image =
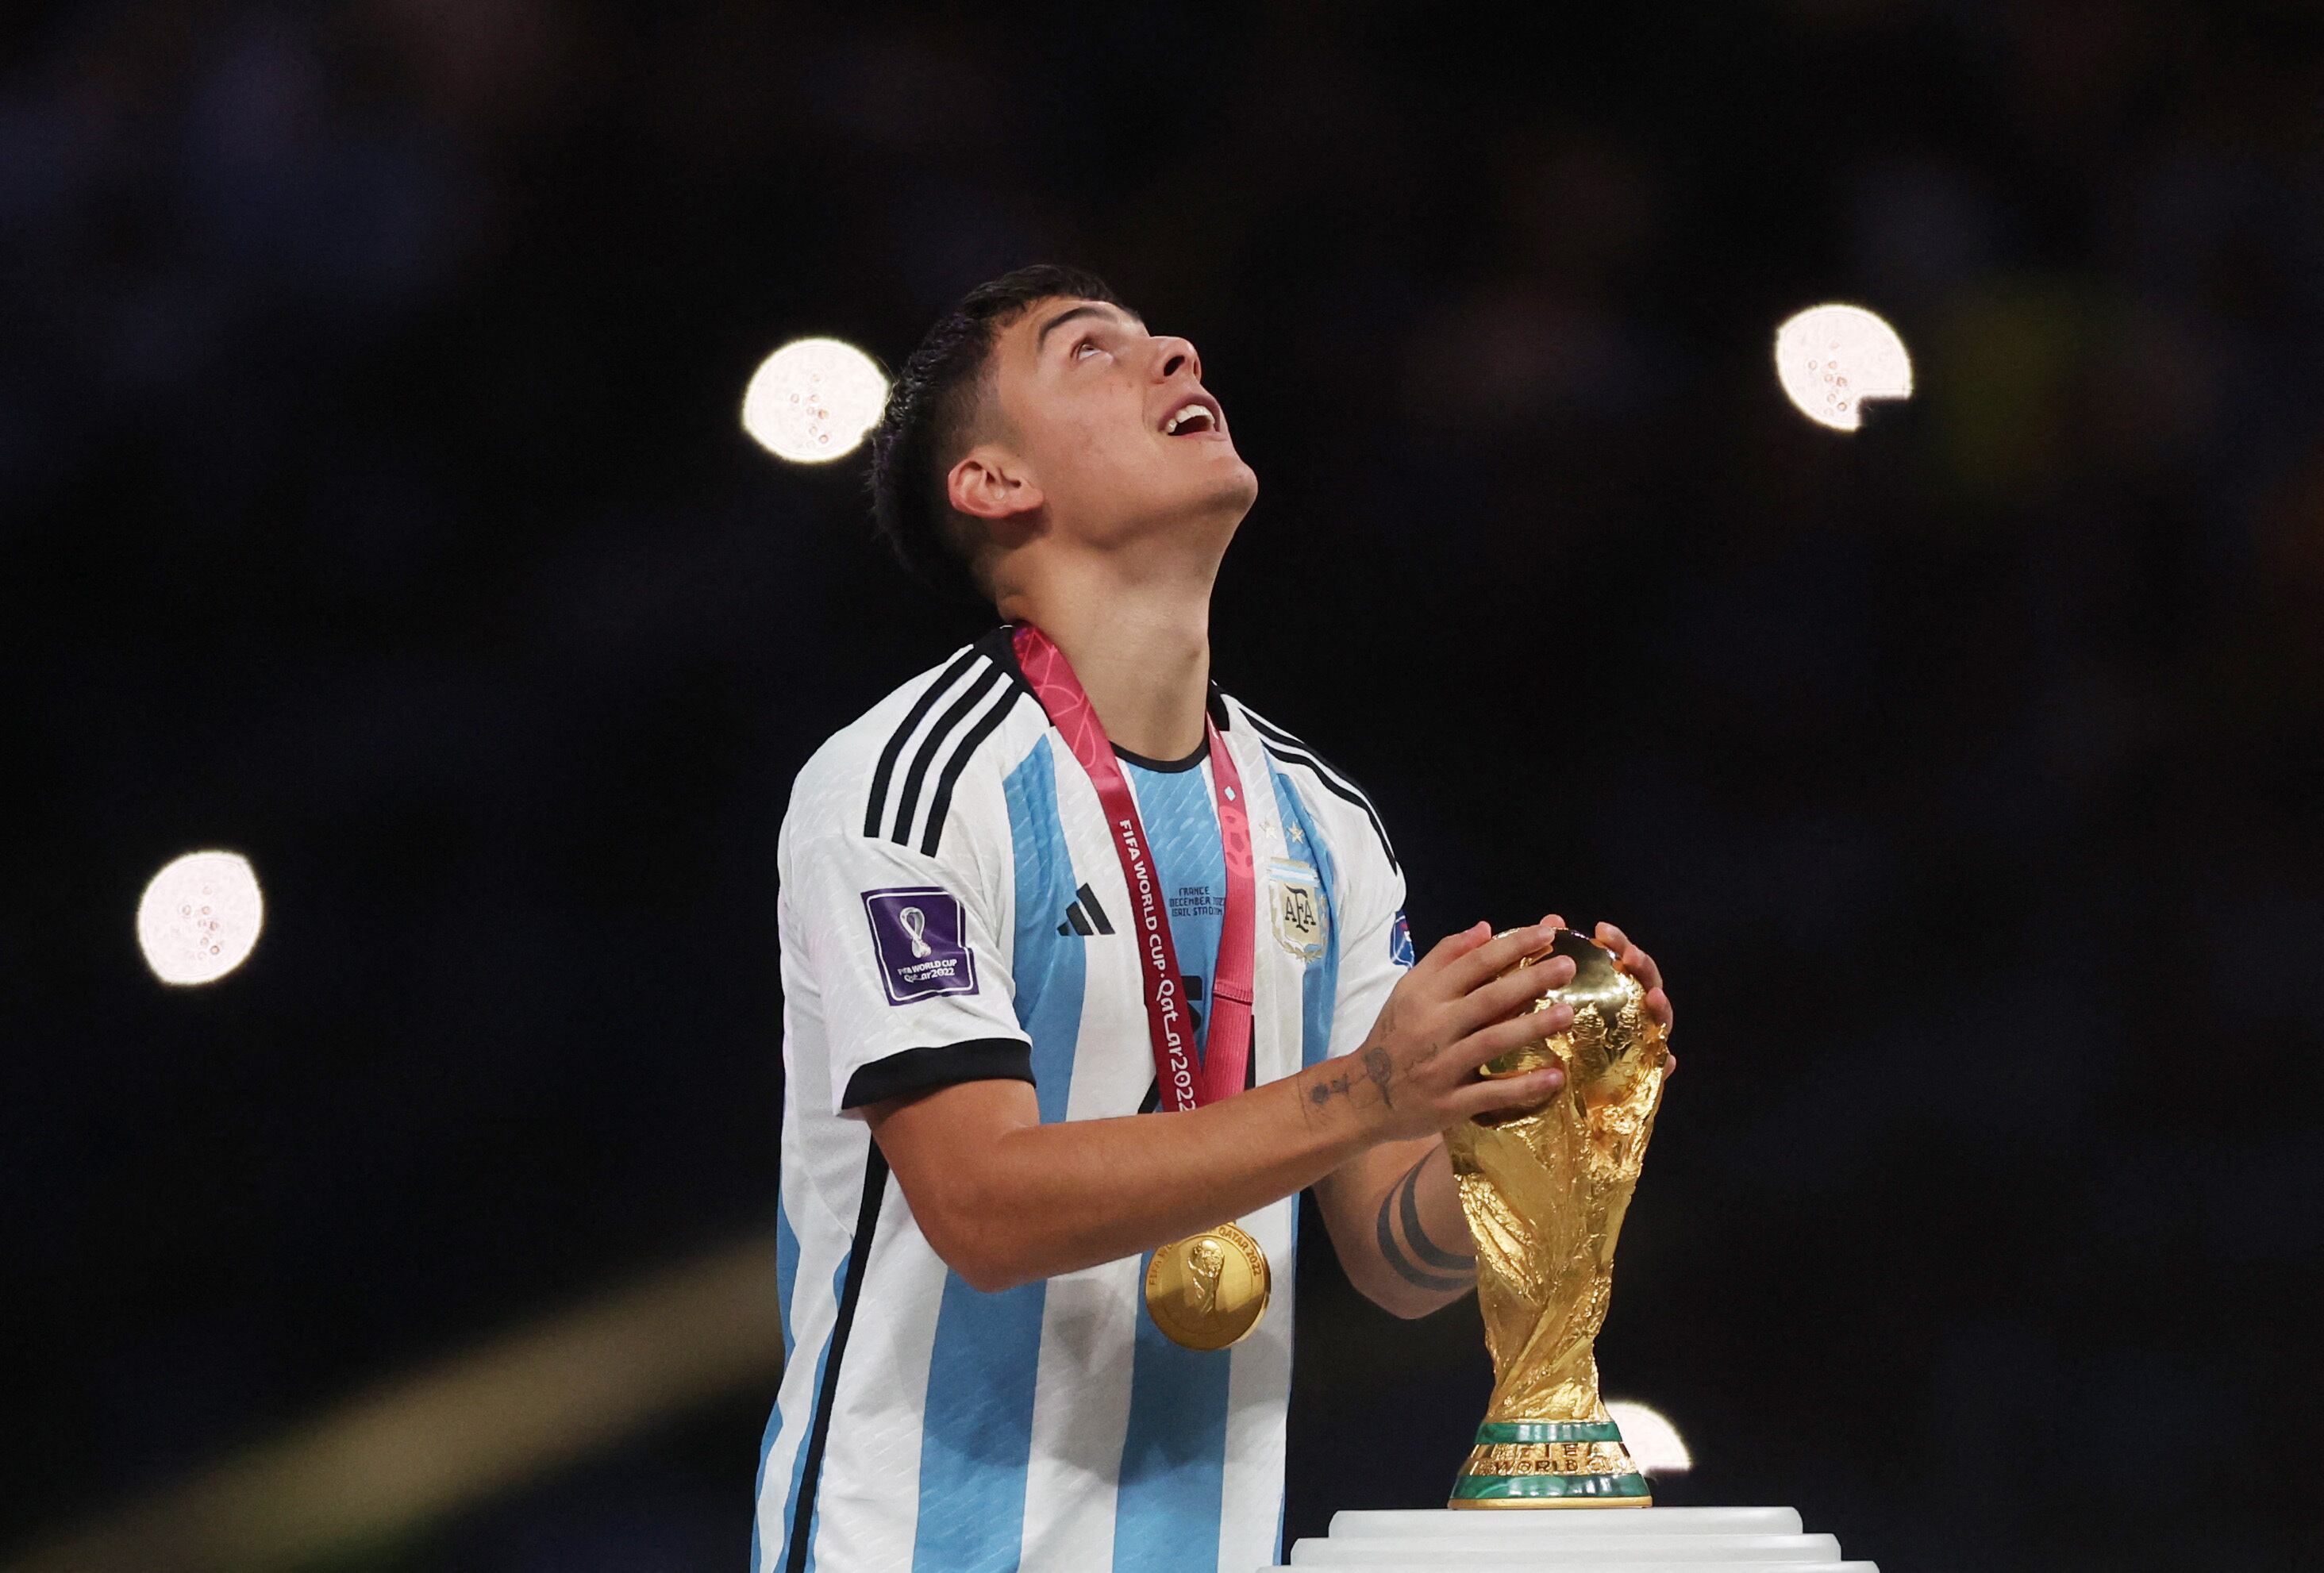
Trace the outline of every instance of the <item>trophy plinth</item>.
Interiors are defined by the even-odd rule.
[[[1425,1510],[1341,1512],[1333,1518],[1327,1537],[1302,1540],[1292,1550],[1288,1563],[1296,1568],[1362,1569],[1366,1573],[1475,1573],[1476,1569],[1524,1568],[1568,1573],[1757,1573],[1772,1568],[1799,1573],[1879,1573],[1872,1561],[1846,1559],[1834,1535],[1805,1532],[1798,1512],[1786,1508],[1659,1507],[1624,1514],[1496,1514]]]
[[[1600,1400],[1593,1349],[1609,1302],[1613,1251],[1648,1141],[1664,1078],[1665,1029],[1646,1010],[1643,987],[1618,969],[1611,952],[1570,929],[1520,967],[1563,955],[1575,961],[1576,977],[1536,1006],[1572,1005],[1572,1026],[1488,1063],[1481,1073],[1499,1078],[1562,1063],[1567,1081],[1545,1104],[1455,1125],[1445,1136],[1478,1257],[1478,1294],[1497,1381],[1475,1446],[1456,1478],[1450,1507],[1647,1507],[1652,1496]]]

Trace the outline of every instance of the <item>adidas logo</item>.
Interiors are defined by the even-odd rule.
[[[1111,935],[1116,931],[1091,888],[1085,883],[1078,887],[1077,898],[1066,908],[1066,921],[1059,924],[1056,932],[1061,935],[1076,933],[1084,936],[1092,934]]]

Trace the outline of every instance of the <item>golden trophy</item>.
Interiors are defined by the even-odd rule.
[[[1460,1193],[1476,1247],[1479,1302],[1497,1379],[1475,1446],[1456,1478],[1452,1508],[1648,1506],[1652,1498],[1600,1397],[1592,1346],[1609,1309],[1614,1247],[1641,1167],[1664,1081],[1665,1029],[1646,1012],[1643,987],[1618,968],[1610,951],[1570,929],[1519,967],[1563,955],[1575,961],[1576,978],[1535,1006],[1571,1005],[1575,1017],[1568,1030],[1488,1062],[1481,1074],[1501,1078],[1562,1063],[1567,1081],[1546,1104],[1462,1122],[1445,1134]]]

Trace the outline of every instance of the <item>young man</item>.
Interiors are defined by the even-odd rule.
[[[967,575],[1009,623],[909,682],[824,745],[799,774],[780,836],[779,909],[786,1013],[779,1276],[788,1362],[761,1454],[753,1569],[1247,1570],[1275,1559],[1280,1532],[1296,1193],[1314,1185],[1338,1256],[1360,1291],[1398,1315],[1423,1316],[1473,1287],[1473,1256],[1440,1133],[1464,1117],[1545,1099],[1560,1072],[1480,1082],[1480,1063],[1571,1021],[1528,1007],[1572,973],[1565,960],[1502,975],[1548,942],[1558,918],[1496,939],[1483,922],[1414,959],[1397,860],[1368,799],[1299,740],[1209,683],[1208,607],[1215,573],[1257,490],[1187,341],[1155,335],[1093,277],[1036,267],[982,286],[935,327],[897,381],[873,447],[874,517],[908,566]],[[1669,1010],[1652,960],[1605,927],[1659,1015]],[[1513,732],[1536,703],[1512,699]]]

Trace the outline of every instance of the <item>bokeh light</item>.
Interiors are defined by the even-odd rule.
[[[1901,337],[1884,318],[1863,308],[1842,304],[1824,304],[1794,314],[1777,329],[1775,354],[1779,382],[1792,403],[1811,419],[1835,429],[1856,430],[1861,425],[1861,407],[1867,400],[1909,398],[1913,391],[1913,367]]]
[[[838,339],[816,337],[796,340],[779,347],[761,364],[746,388],[742,414],[742,427],[757,442],[779,457],[794,463],[816,464],[835,460],[854,450],[880,417],[888,391],[888,382],[868,354]]]
[[[1646,1404],[1631,1401],[1609,1401],[1606,1405],[1609,1415],[1620,1429],[1624,1443],[1640,1471],[1650,1475],[1683,1473],[1691,1467],[1691,1455],[1674,1424],[1664,1415]]]
[[[146,961],[159,980],[172,985],[198,985],[214,981],[243,964],[254,948],[263,920],[263,902],[254,869],[243,855],[207,850],[180,856],[164,866],[147,885],[137,913],[138,939]]]

